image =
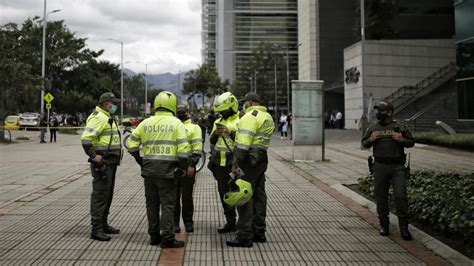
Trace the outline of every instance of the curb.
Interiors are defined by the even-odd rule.
[[[451,263],[455,265],[474,265],[474,261],[448,246],[435,238],[434,238],[416,227],[410,224],[410,230],[416,241],[422,244],[426,247],[445,259]],[[330,186],[342,194],[350,198],[372,212],[376,214],[376,204],[341,184],[335,184]],[[390,212],[390,222],[392,226],[396,226],[398,229],[398,217]]]

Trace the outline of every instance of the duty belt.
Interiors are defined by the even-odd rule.
[[[388,164],[405,164],[406,160],[406,156],[396,157],[382,157],[378,156],[380,157],[375,157],[375,162],[379,163]]]

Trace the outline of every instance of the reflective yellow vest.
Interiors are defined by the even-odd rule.
[[[223,167],[232,164],[232,151],[234,148],[234,140],[228,135],[223,136],[219,136],[217,141],[211,154],[213,160],[217,160],[219,161],[214,161]],[[232,131],[237,132],[240,120],[238,114],[234,114],[234,115],[226,119],[222,119],[222,117],[218,118],[214,123],[213,128],[211,132],[211,136],[217,128],[217,124],[221,124],[224,125]],[[223,141],[225,137],[225,142]]]
[[[174,171],[180,160],[188,160],[190,149],[185,127],[181,121],[175,117],[170,112],[162,111],[158,111],[155,115],[141,122],[133,132],[128,140],[128,151],[133,152],[138,151],[141,144],[143,148],[143,157],[142,176],[158,176],[170,178],[174,178]]]
[[[184,124],[186,131],[187,137],[191,147],[191,152],[194,154],[201,155],[202,149],[203,151],[203,146],[202,131],[200,127],[192,122],[190,118],[182,123]]]
[[[234,156],[236,156],[238,160],[244,160],[247,156],[249,152],[257,157],[260,153],[263,155],[262,159],[266,159],[266,151],[268,148],[273,131],[274,133],[275,125],[273,119],[264,106],[251,106],[246,111],[244,116],[240,120],[240,124],[236,134],[235,143],[236,148]],[[260,158],[254,158],[258,161]]]
[[[92,114],[87,118],[86,123],[81,139],[82,144],[88,145],[92,144],[95,153],[103,155],[107,152],[108,155],[114,155],[118,156],[120,162],[121,150],[121,141],[120,132],[116,122],[113,119],[109,112],[97,106]],[[110,142],[110,148],[108,147]]]

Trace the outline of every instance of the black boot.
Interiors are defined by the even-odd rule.
[[[248,240],[236,238],[236,239],[228,241],[226,241],[227,246],[236,247],[252,247],[253,245],[253,243],[251,239],[248,239]]]
[[[161,235],[158,233],[152,233],[154,234],[150,234],[150,240],[149,244],[153,246],[159,245],[161,242]]]
[[[180,248],[184,247],[184,243],[183,241],[173,240],[169,241],[163,241],[161,244],[161,248]]]
[[[258,243],[264,243],[266,242],[266,238],[265,235],[258,235],[254,234],[252,241]]]
[[[408,226],[403,226],[401,227],[400,228],[400,233],[403,240],[408,241],[412,240],[412,236],[408,229]]]
[[[388,236],[389,234],[389,221],[388,216],[387,218],[379,219],[381,229],[380,227],[379,235],[380,234],[382,236]]]
[[[389,236],[389,226],[381,226],[379,233],[382,236]]]
[[[236,231],[236,227],[235,224],[227,223],[221,228],[219,228],[217,229],[218,233],[223,234],[221,233],[226,233]]]
[[[106,223],[103,227],[104,233],[109,234],[118,234],[120,233],[120,229],[115,228],[107,224]]]
[[[101,241],[110,241],[111,239],[111,237],[105,234],[103,229],[101,228],[99,229],[93,229],[91,235],[91,239]]]
[[[187,224],[185,224],[185,228],[186,232],[191,233],[189,232],[194,232],[193,224],[191,223]]]

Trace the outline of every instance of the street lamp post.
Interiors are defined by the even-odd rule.
[[[41,109],[40,111],[42,115],[44,112],[44,105],[45,85],[45,62],[46,48],[45,50],[46,42],[46,35],[47,17],[50,13],[54,13],[62,11],[58,9],[47,13],[46,11],[47,9],[47,0],[44,0],[44,7],[43,26],[42,47],[42,74],[41,72],[42,78],[41,101]]]
[[[123,125],[123,103],[124,99],[123,88],[123,42],[121,41],[109,38],[109,40],[119,43],[120,43],[121,47],[121,98],[120,96],[121,102],[121,110],[120,121],[120,125]]]
[[[275,92],[274,90],[275,97],[274,95],[275,101],[274,109],[275,113],[275,117],[276,121],[278,121],[277,106],[277,68],[276,61],[274,61],[274,80]]]
[[[147,66],[148,64],[138,61],[136,62],[139,63],[146,65],[145,66],[145,100],[144,113],[145,117],[147,114],[147,95],[148,87],[147,70]]]
[[[257,72],[258,71],[254,70],[254,92],[257,93]]]
[[[289,61],[289,49],[290,48],[286,47],[286,67],[287,85],[287,115],[289,115],[290,111],[290,84]]]

